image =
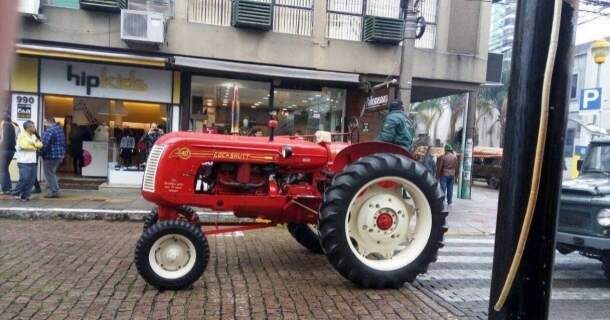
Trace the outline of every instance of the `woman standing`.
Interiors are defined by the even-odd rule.
[[[19,135],[16,148],[17,150],[16,155],[19,171],[19,181],[13,192],[13,196],[18,200],[26,201],[30,200],[31,192],[36,178],[37,162],[37,152],[42,148],[43,144],[37,136],[35,126],[33,122],[28,120],[23,125],[24,130]]]

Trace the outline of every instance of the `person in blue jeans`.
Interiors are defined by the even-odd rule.
[[[439,158],[438,162],[437,171],[438,169],[437,175],[439,179],[442,189],[446,196],[446,200],[448,205],[452,205],[453,195],[453,187],[455,179],[458,173],[458,165],[459,163],[456,155],[454,154],[452,146],[450,144],[446,144],[444,150],[445,148],[445,154]]]
[[[48,192],[45,198],[55,198],[60,197],[59,187],[57,175],[57,170],[59,166],[63,161],[66,151],[66,145],[65,138],[62,127],[56,122],[54,118],[49,116],[45,118],[44,123],[46,129],[42,136],[43,147],[41,152],[43,160],[44,173],[48,188]]]
[[[28,120],[23,125],[23,129],[19,135],[16,148],[17,150],[16,155],[19,171],[19,181],[12,193],[16,200],[29,201],[36,177],[37,163],[37,151],[41,149],[43,145],[36,135],[36,129],[34,123]]]

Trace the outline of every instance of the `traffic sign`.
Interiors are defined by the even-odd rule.
[[[601,110],[602,98],[602,88],[591,88],[589,89],[583,89],[581,93],[580,106],[580,110],[582,111],[597,110]]]

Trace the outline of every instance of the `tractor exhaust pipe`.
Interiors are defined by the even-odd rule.
[[[268,121],[268,126],[270,129],[270,133],[269,140],[270,142],[274,141],[275,129],[276,129],[278,125],[278,121],[273,119]]]

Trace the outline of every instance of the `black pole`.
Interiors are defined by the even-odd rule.
[[[549,124],[547,132],[539,194],[529,237],[520,268],[505,306],[497,313],[494,307],[505,281],[517,244],[529,196],[538,129],[544,72],[549,45],[554,6],[553,0],[519,0],[518,4],[512,60],[512,69],[509,93],[503,164],[503,179],[500,192],[489,313],[489,319],[530,319],[534,320],[548,319],[557,218],[563,170],[564,137],[569,107],[569,82],[572,69],[574,36],[577,0],[564,1],[563,6],[559,42],[551,88]]]

